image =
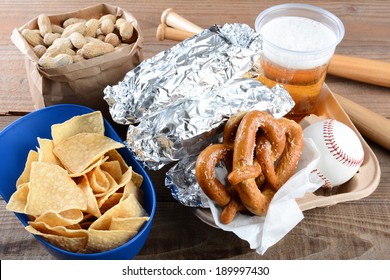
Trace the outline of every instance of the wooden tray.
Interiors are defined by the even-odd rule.
[[[321,188],[314,193],[308,193],[302,198],[296,200],[301,210],[303,211],[319,207],[324,207],[334,205],[342,202],[358,200],[371,194],[378,186],[380,179],[380,168],[379,163],[375,155],[356,128],[348,116],[342,108],[331,91],[324,83],[318,103],[317,110],[314,116],[309,116],[302,122],[302,126],[315,122],[318,118],[322,119],[329,118],[335,119],[345,124],[355,131],[361,141],[364,151],[364,161],[360,168],[353,178],[344,184],[334,188],[330,192]],[[215,227],[213,218],[209,209],[198,208],[193,211],[199,219],[208,224]]]

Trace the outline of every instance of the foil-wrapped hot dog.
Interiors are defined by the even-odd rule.
[[[284,116],[294,105],[290,96],[282,87],[276,87],[271,90],[256,80],[242,78],[252,67],[262,52],[262,38],[248,26],[243,24],[226,24],[222,27],[214,26],[145,61],[128,73],[123,80],[116,85],[105,87],[104,98],[109,105],[112,117],[117,123],[129,125],[126,144],[138,160],[151,170],[159,169],[165,165],[199,153],[203,148],[216,140],[224,122],[234,113],[254,108],[267,111],[276,117]]]

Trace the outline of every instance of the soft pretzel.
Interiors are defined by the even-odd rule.
[[[284,132],[280,123],[269,114],[259,111],[251,111],[244,116],[239,124],[234,143],[233,158],[233,172],[236,170],[243,170],[246,168],[251,168],[254,163],[254,152],[257,132],[261,128],[264,134],[271,144],[271,151],[277,153],[280,151],[280,143],[284,137]],[[237,183],[237,191],[243,204],[248,210],[254,214],[261,216],[265,215],[269,204],[275,191],[269,191],[261,192],[256,183],[255,178],[249,178]]]
[[[256,149],[256,157],[262,167],[264,175],[267,181],[267,185],[276,191],[292,176],[297,166],[303,147],[303,138],[301,126],[294,121],[282,118],[277,121],[283,126],[286,139],[285,143],[285,147],[282,155],[275,155],[272,151],[270,142],[264,137],[260,137],[257,142]],[[276,160],[278,161],[276,168],[274,168]]]
[[[248,166],[250,165],[234,168],[228,175],[228,180],[232,185],[236,185],[241,182],[248,179],[253,178],[260,176],[262,171],[261,167],[257,161],[253,161],[253,165]]]
[[[223,144],[227,145],[233,149],[234,145],[234,142],[237,130],[240,123],[242,119],[246,114],[248,112],[244,111],[243,112],[239,112],[235,114],[234,114],[229,118],[224,127],[223,136]]]
[[[261,135],[257,141],[255,153],[256,153],[256,157],[262,169],[264,178],[271,186],[276,186],[278,181],[277,176],[275,172],[275,163],[280,156],[283,151],[273,151],[271,144],[268,140],[265,135]],[[284,148],[286,139],[285,140],[285,137],[279,145],[281,148]]]
[[[303,135],[301,126],[297,123],[295,121],[284,118],[278,120],[285,128],[286,142],[286,146],[282,155],[276,167],[276,173],[278,182],[276,186],[275,190],[278,190],[281,186],[285,184],[289,178],[293,175],[298,164],[303,148]]]
[[[222,207],[226,206],[230,200],[230,190],[226,187],[216,178],[214,173],[215,167],[219,162],[224,161],[226,165],[229,165],[229,160],[231,163],[232,154],[233,150],[226,145],[222,144],[215,144],[207,147],[201,152],[197,158],[196,163],[195,173],[198,183],[206,195],[217,204]]]
[[[207,196],[222,208],[220,218],[221,222],[226,224],[232,221],[237,212],[248,210],[256,215],[262,216],[266,214],[270,203],[275,193],[294,173],[300,157],[303,145],[302,129],[296,122],[284,118],[277,120],[270,115],[260,111],[252,111],[235,114],[226,123],[223,136],[223,144],[217,144],[211,145],[201,152],[196,161],[196,177],[201,188]],[[215,176],[215,167],[220,161],[225,161],[228,171],[227,180],[231,184],[225,187]]]
[[[197,159],[195,173],[197,180],[204,193],[219,206],[223,208],[220,218],[221,222],[227,224],[231,222],[238,211],[243,211],[244,208],[238,196],[237,191],[232,188],[223,185],[215,176],[215,166],[223,160],[228,170],[231,170],[231,165],[233,150],[225,144],[215,144],[209,146],[201,152]],[[254,171],[256,174],[249,174],[249,176],[256,176],[260,171],[260,165],[257,164],[258,170]]]
[[[225,224],[229,224],[233,219],[237,213],[246,210],[240,199],[236,189],[233,185],[231,195],[231,199],[228,204],[224,207],[221,213],[220,218],[221,222]]]

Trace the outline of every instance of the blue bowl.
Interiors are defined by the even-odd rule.
[[[8,204],[11,195],[16,191],[16,182],[24,168],[28,153],[32,149],[36,150],[38,144],[37,137],[46,138],[51,139],[51,125],[61,123],[75,116],[93,112],[93,109],[78,105],[63,104],[46,107],[28,114],[15,121],[0,132],[0,154],[2,159],[0,162],[0,194]],[[121,246],[111,250],[99,253],[87,254],[82,254],[69,252],[52,245],[40,237],[35,235],[35,238],[40,241],[53,256],[59,259],[84,259],[88,260],[107,259],[131,259],[135,257],[141,249],[145,243],[150,231],[156,208],[156,197],[153,185],[148,175],[139,163],[134,159],[129,150],[123,148],[118,150],[128,165],[132,166],[134,171],[142,175],[144,179],[141,188],[144,193],[144,207],[150,217],[149,221],[145,223],[142,229],[128,242]],[[116,132],[105,119],[105,135],[119,142],[123,142]],[[28,218],[26,214],[15,213],[23,225],[27,227]]]

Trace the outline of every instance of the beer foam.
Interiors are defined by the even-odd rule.
[[[260,33],[265,40],[280,48],[291,51],[291,52],[281,50],[268,44],[264,43],[263,47],[264,55],[273,62],[285,67],[295,69],[307,69],[323,65],[327,63],[333,54],[337,40],[336,34],[327,26],[319,22],[308,18],[292,16],[282,16],[274,19],[268,22],[261,28]],[[316,54],[308,54],[311,52],[316,52]],[[321,52],[324,48],[327,51]],[[301,52],[307,52],[307,55]],[[334,46],[333,49],[328,47]]]

